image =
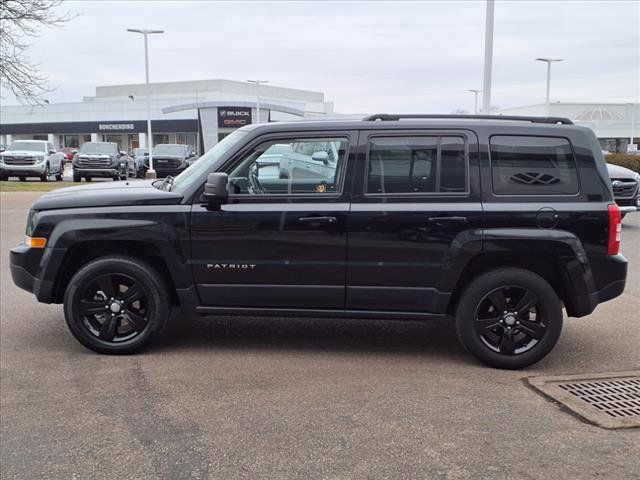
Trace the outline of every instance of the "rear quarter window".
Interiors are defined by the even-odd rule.
[[[498,195],[576,195],[579,191],[579,184],[576,164],[570,142],[566,138],[537,136],[515,136],[500,135],[490,137],[490,155],[493,189],[494,193]]]

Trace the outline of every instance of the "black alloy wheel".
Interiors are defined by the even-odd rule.
[[[486,364],[499,368],[516,369],[525,367],[540,360],[549,353],[556,343],[562,330],[562,305],[555,291],[545,279],[531,271],[519,268],[503,268],[483,273],[470,282],[461,295],[456,310],[456,328],[460,341],[469,351]]]
[[[169,296],[159,274],[150,266],[132,257],[110,256],[93,260],[83,267],[73,276],[66,290],[64,300],[65,318],[72,333],[84,346],[100,353],[135,353],[146,346],[159,335],[167,321],[170,311]]]
[[[505,355],[517,355],[530,350],[544,337],[547,327],[537,308],[537,297],[532,291],[522,287],[514,286],[506,286],[497,288],[488,294],[480,303],[476,312],[475,321],[476,333],[487,347],[495,352]]]
[[[129,340],[143,332],[148,323],[147,312],[147,298],[140,286],[134,279],[126,275],[117,273],[108,273],[97,277],[85,287],[81,295],[77,296],[75,300],[78,311],[87,330],[96,337],[104,341],[117,343]]]

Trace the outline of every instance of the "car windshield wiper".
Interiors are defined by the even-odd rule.
[[[170,175],[166,176],[168,177],[165,177],[160,187],[161,191],[162,190],[170,191],[172,186],[174,182],[174,178]]]

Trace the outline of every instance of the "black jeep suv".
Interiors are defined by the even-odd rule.
[[[13,281],[45,303],[63,303],[68,328],[84,346],[102,353],[128,353],[140,350],[160,334],[175,304],[186,314],[278,315],[419,320],[453,318],[461,344],[486,364],[504,368],[521,368],[540,360],[552,349],[562,331],[563,307],[569,317],[588,316],[598,304],[623,293],[628,263],[619,252],[621,224],[601,150],[592,131],[560,118],[375,115],[360,121],[321,121],[252,125],[236,130],[175,179],[67,187],[44,195],[33,205],[27,220],[26,242],[10,251]]]

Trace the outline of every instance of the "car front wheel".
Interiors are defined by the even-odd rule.
[[[485,364],[498,368],[511,369],[523,368],[537,362],[543,358],[552,350],[561,334],[563,319],[561,302],[555,291],[547,281],[535,273],[528,270],[517,268],[502,268],[485,273],[472,280],[460,297],[456,311],[456,328],[459,339],[465,348]]]
[[[138,352],[150,344],[162,331],[169,317],[171,307],[167,290],[158,273],[151,266],[132,257],[120,256],[107,256],[91,261],[79,270],[72,278],[66,290],[64,298],[64,311],[67,324],[74,337],[84,346],[96,352],[108,354],[129,354]]]

